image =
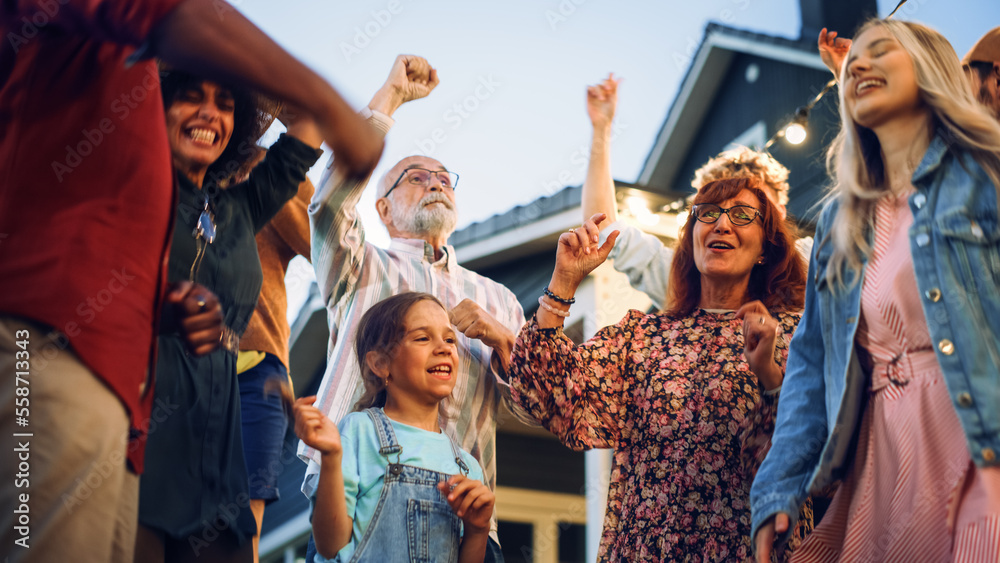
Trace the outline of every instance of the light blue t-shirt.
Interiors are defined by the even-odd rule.
[[[375,426],[367,414],[363,412],[352,412],[345,416],[338,425],[341,436],[342,453],[342,470],[345,488],[345,497],[348,516],[353,520],[352,540],[338,553],[342,562],[349,561],[368,527],[382,491],[387,467],[390,462],[396,463],[396,454],[390,454],[390,460],[379,454],[380,445]],[[450,440],[443,432],[432,432],[400,423],[390,419],[397,441],[402,447],[399,463],[452,475],[462,473],[455,460]],[[470,471],[468,478],[483,481],[483,471],[477,460],[467,452],[461,449],[461,454]],[[315,563],[325,563],[333,561],[316,554]],[[314,530],[314,535],[321,534],[323,530]]]

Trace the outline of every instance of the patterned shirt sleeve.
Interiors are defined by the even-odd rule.
[[[767,453],[770,448],[770,439],[773,432],[776,418],[778,401],[780,394],[765,394],[761,390],[761,397],[757,407],[752,417],[748,417],[742,438],[743,449],[741,459],[745,465],[745,471],[752,478],[756,473]],[[782,332],[776,340],[775,353],[774,359],[780,370],[784,371],[788,353],[788,344],[794,332],[801,315],[796,313],[782,313],[777,316]]]
[[[774,430],[780,393],[776,394],[761,394],[761,399],[748,427],[742,443],[744,448],[741,457],[745,473],[752,481],[770,448],[772,435]],[[800,508],[796,524],[789,535],[789,539],[785,547],[785,558],[795,550],[813,529],[813,504],[811,498],[806,500]],[[775,350],[775,361],[783,373],[787,360],[789,343],[801,317],[800,313],[785,313],[778,316],[782,332],[777,340]]]
[[[538,422],[529,411],[513,400],[510,385],[508,381],[509,373],[501,373],[501,370],[494,369],[496,364],[491,359],[490,366],[490,373],[495,379],[500,396],[500,400],[519,421],[530,426],[538,427]],[[507,313],[505,319],[501,319],[502,324],[517,335],[525,323],[522,307],[513,293],[506,288],[502,287],[506,302],[504,309]]]
[[[309,209],[312,234],[312,263],[316,272],[320,295],[328,308],[353,291],[360,275],[365,246],[364,231],[356,209],[369,178],[346,178],[333,164],[332,159],[321,180]],[[380,113],[373,113],[368,122],[376,131],[384,134],[392,123],[391,118]]]
[[[513,400],[539,421],[568,447],[577,450],[596,448],[615,448],[620,438],[620,411],[628,403],[622,399],[631,376],[630,344],[636,337],[643,314],[633,310],[618,324],[604,328],[584,344],[577,346],[558,329],[540,329],[535,318],[521,330],[513,352],[510,380]]]

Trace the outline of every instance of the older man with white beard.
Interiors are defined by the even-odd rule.
[[[506,370],[516,334],[524,323],[522,308],[512,292],[500,284],[457,265],[454,248],[445,243],[458,222],[455,201],[458,177],[437,160],[423,156],[410,156],[400,161],[378,182],[376,208],[392,239],[387,250],[368,243],[356,209],[366,181],[335,176],[330,170],[321,182],[309,211],[313,229],[312,258],[321,294],[327,306],[331,337],[326,370],[314,405],[336,422],[353,409],[364,387],[354,349],[357,326],[363,314],[376,303],[399,292],[418,291],[433,294],[444,303],[458,332],[459,372],[452,396],[445,401],[441,427],[480,462],[490,488],[496,488],[495,436],[497,411],[502,400],[518,418],[533,424],[533,420],[510,401],[510,391],[501,374]],[[403,103],[426,96],[437,84],[436,73],[423,58],[400,56],[386,82],[363,113],[375,129],[385,134],[394,122],[390,116]],[[300,443],[299,454],[309,465],[302,490],[311,499],[316,492],[321,455]],[[496,535],[496,519],[494,515],[486,561],[503,561]]]

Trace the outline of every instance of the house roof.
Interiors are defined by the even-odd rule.
[[[813,41],[795,40],[738,29],[715,23],[709,23],[699,48],[692,58],[688,69],[640,173],[638,183],[665,190],[674,185],[677,174],[683,163],[687,150],[715,99],[715,95],[729,69],[732,59],[739,54],[747,54],[813,69],[826,71]]]
[[[637,185],[616,181],[616,185],[656,192],[669,198],[678,197],[672,190],[675,178],[682,165],[687,149],[711,105],[734,56],[745,53],[818,70],[826,70],[816,51],[815,42],[789,39],[730,27],[716,23],[708,23],[700,46],[692,58],[684,78],[641,171]],[[452,234],[450,241],[456,248],[460,262],[471,268],[490,266],[498,262],[533,254],[544,248],[552,248],[556,237],[567,228],[578,225],[581,187],[568,187],[562,190],[465,227]]]
[[[576,186],[565,188],[549,196],[539,198],[526,205],[520,205],[506,212],[494,215],[483,221],[471,224],[451,235],[449,242],[455,246],[458,260],[463,266],[477,271],[543,252],[553,251],[560,234],[570,228],[578,227],[581,223],[581,203],[582,187]],[[641,194],[655,207],[662,206],[678,198],[686,197],[687,193],[653,192],[642,186],[615,180],[615,187],[619,197],[624,193]]]

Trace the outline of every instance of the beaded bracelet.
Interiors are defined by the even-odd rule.
[[[566,318],[570,316],[570,313],[567,311],[562,311],[550,305],[544,301],[544,296],[540,296],[538,299],[539,305],[545,310],[559,317]]]
[[[568,298],[568,299],[560,297],[551,292],[549,288],[545,287],[543,291],[544,295],[550,298],[559,303],[567,305],[573,305],[576,301],[574,297]]]

